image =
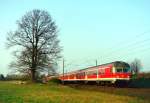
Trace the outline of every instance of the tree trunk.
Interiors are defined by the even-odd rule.
[[[35,71],[35,69],[31,69],[31,80],[32,82],[36,82]]]

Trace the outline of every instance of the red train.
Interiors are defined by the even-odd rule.
[[[123,81],[128,82],[130,80],[131,74],[131,70],[129,64],[121,61],[117,61],[115,62],[109,63],[96,66],[90,67],[84,69],[71,72],[63,74],[59,76],[59,79],[64,82],[69,81],[67,82],[72,81],[82,81],[87,82],[92,81],[103,83],[110,82],[108,83],[113,83],[113,84],[119,81]]]

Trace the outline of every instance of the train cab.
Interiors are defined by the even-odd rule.
[[[114,65],[114,69],[113,67],[114,74],[116,81],[129,81],[131,76],[131,69],[129,65],[130,64],[128,64],[124,62],[115,62]]]

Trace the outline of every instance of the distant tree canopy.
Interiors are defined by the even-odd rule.
[[[22,75],[18,74],[7,74],[7,77],[6,75],[5,80],[29,80],[29,76],[25,74],[24,75],[20,74]]]
[[[142,65],[140,60],[138,59],[134,59],[134,61],[130,63],[131,70],[132,74],[138,74],[141,69],[142,69]]]
[[[3,74],[0,74],[0,80],[4,80],[5,78]]]
[[[30,73],[30,74],[32,81],[35,81],[36,79],[35,75],[37,71],[42,71],[47,69],[51,69],[51,65],[56,64],[56,62],[61,56],[60,57],[61,47],[59,46],[58,33],[57,26],[56,25],[47,11],[37,10],[27,12],[17,23],[18,27],[16,31],[8,33],[7,42],[7,48],[16,46],[16,50],[14,52],[14,56],[16,57],[16,61],[13,61],[9,66],[17,69],[14,69],[22,73]]]

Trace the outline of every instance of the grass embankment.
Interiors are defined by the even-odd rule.
[[[121,88],[105,87],[89,86],[78,86],[80,85],[74,86],[66,86],[55,84],[16,84],[9,82],[0,82],[0,103],[150,103],[150,89],[141,89],[129,88],[131,89],[125,88]]]

